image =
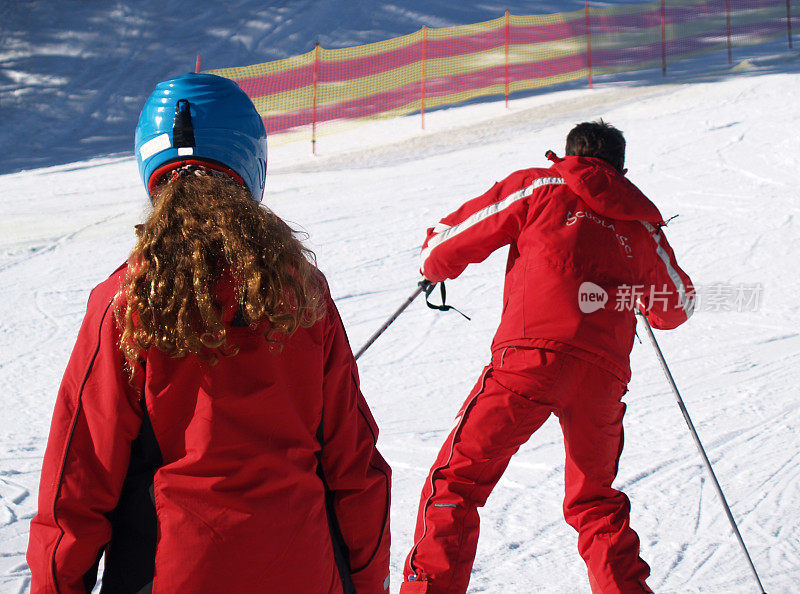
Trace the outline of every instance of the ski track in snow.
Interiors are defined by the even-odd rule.
[[[701,288],[717,282],[762,284],[762,300],[757,311],[698,311],[686,326],[657,336],[769,594],[794,592],[800,577],[800,452],[797,437],[800,427],[800,347],[796,177],[800,160],[800,137],[787,131],[787,123],[800,120],[800,105],[784,98],[796,94],[798,53],[785,54],[786,72],[756,72],[662,85],[615,84],[593,90],[570,89],[513,101],[509,112],[495,102],[430,113],[425,134],[412,117],[386,121],[323,139],[321,157],[311,158],[304,147],[289,145],[271,151],[266,204],[307,233],[340,309],[355,350],[416,287],[419,247],[426,227],[517,168],[547,165],[542,155],[549,147],[561,152],[564,136],[574,122],[602,116],[627,132],[629,177],[658,203],[666,217],[680,213],[666,231],[682,265]],[[0,591],[25,592],[30,586],[24,557],[53,401],[91,289],[117,267],[133,244],[132,226],[146,211],[134,160],[106,159],[1,176],[0,295],[2,302],[0,380],[3,420],[0,426]],[[489,357],[489,342],[499,319],[505,254],[503,249],[448,284],[448,301],[474,319],[428,310],[419,298],[358,361],[363,389],[381,429],[380,448],[394,470],[392,521],[392,592],[397,592],[404,557],[411,545],[420,487],[457,411]],[[617,484],[632,500],[632,522],[653,571],[650,583],[659,592],[752,592],[754,583],[651,348],[647,342],[634,346],[625,443]],[[521,448],[482,511],[482,530],[470,593],[589,592],[585,568],[576,551],[577,537],[562,519],[563,447],[558,423],[552,418]]]

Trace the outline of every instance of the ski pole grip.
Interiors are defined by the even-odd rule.
[[[426,298],[430,296],[435,287],[436,283],[432,282],[424,278],[418,282],[418,285],[426,295]]]

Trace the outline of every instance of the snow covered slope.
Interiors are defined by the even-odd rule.
[[[266,204],[307,232],[341,310],[354,347],[358,347],[415,288],[418,248],[427,226],[514,169],[544,164],[543,151],[562,148],[564,135],[575,122],[602,116],[627,132],[629,176],[671,216],[669,236],[681,263],[708,297],[720,294],[717,287],[762,286],[756,311],[713,311],[713,298],[682,328],[658,336],[769,593],[793,593],[800,578],[800,449],[797,438],[800,427],[800,331],[797,172],[800,168],[800,136],[791,132],[800,115],[796,100],[798,53],[750,61],[730,75],[665,85],[605,84],[594,90],[570,90],[513,101],[508,112],[497,102],[432,113],[422,135],[414,118],[380,122],[325,141],[322,157],[310,158],[307,147],[283,146],[271,152]],[[124,260],[133,242],[132,227],[145,213],[145,199],[132,158],[108,158],[0,176],[0,406],[0,592],[25,592],[29,583],[24,558],[29,520],[35,512],[38,477],[53,400],[91,288]],[[418,300],[360,360],[363,388],[381,428],[380,448],[394,468],[392,592],[397,591],[403,559],[410,545],[420,486],[459,406],[489,358],[488,346],[499,316],[505,253],[498,253],[448,285],[449,299],[474,319],[430,311]],[[754,592],[752,580],[650,347],[636,344],[628,403],[626,446],[617,483],[632,498],[632,520],[653,570],[651,585],[659,592]],[[482,534],[470,592],[589,592],[584,567],[575,550],[576,537],[561,519],[563,454],[558,424],[551,420],[518,452],[482,514]]]

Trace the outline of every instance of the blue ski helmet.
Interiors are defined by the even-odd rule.
[[[188,73],[181,76],[159,83],[144,105],[135,133],[135,151],[141,176],[146,188],[151,192],[161,177],[167,172],[185,163],[199,162],[212,168],[232,173],[246,185],[255,200],[260,201],[263,195],[266,173],[267,147],[265,126],[261,117],[250,99],[233,80],[209,74]]]

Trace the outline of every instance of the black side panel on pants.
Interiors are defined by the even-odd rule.
[[[140,434],[132,444],[131,458],[118,506],[108,515],[112,528],[112,536],[105,553],[105,566],[101,594],[143,594],[152,591],[158,527],[153,492],[154,474],[163,463],[162,456],[145,405],[141,402],[144,413]]]

